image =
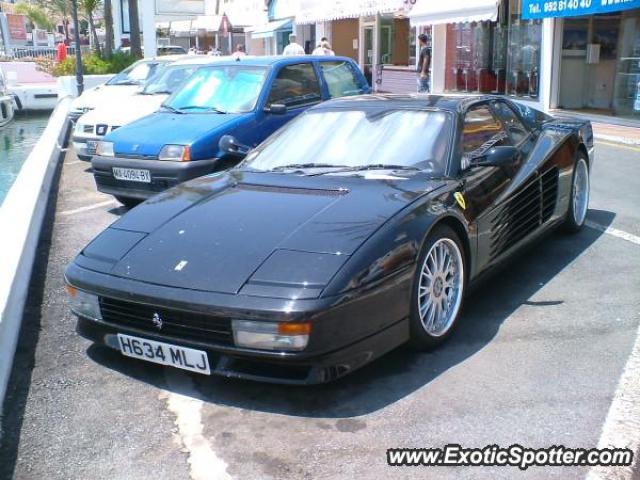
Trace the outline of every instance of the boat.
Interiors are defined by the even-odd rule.
[[[0,66],[4,71],[6,76],[8,92],[13,96],[15,104],[15,108],[18,112],[27,111],[49,111],[54,109],[58,102],[58,92],[56,79],[45,72],[38,70],[37,64],[33,62],[17,62],[2,62]]]
[[[0,128],[4,127],[13,120],[15,112],[14,107],[14,97],[8,93],[5,78],[4,73],[0,67]]]

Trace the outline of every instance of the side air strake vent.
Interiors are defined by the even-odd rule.
[[[492,260],[519,242],[551,218],[556,206],[558,186],[558,171],[555,167],[540,175],[536,175],[515,194],[496,214],[491,223],[491,241],[490,256]]]

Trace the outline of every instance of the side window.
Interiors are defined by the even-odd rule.
[[[289,107],[299,106],[320,101],[321,97],[320,85],[315,70],[310,62],[282,67],[272,85],[267,104],[283,104]]]
[[[530,133],[514,112],[505,102],[498,101],[493,103],[494,110],[503,123],[511,141],[514,145],[518,145],[524,141]]]
[[[328,87],[331,98],[355,95],[363,93],[362,88],[359,83],[358,78],[355,73],[352,66],[348,62],[342,61],[330,61],[326,62],[320,62],[321,70]]]
[[[487,105],[471,108],[465,115],[462,138],[464,155],[471,156],[478,154],[491,147],[505,144],[505,141],[508,137],[501,123],[496,119]]]

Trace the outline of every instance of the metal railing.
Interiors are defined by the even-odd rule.
[[[14,47],[5,55],[16,60],[30,59],[35,58],[40,58],[44,57],[52,59],[56,59],[57,47],[45,47],[22,46],[18,47]],[[74,46],[67,46],[67,56],[71,56],[75,55],[76,47]],[[81,46],[81,54],[87,54],[91,52],[91,47],[87,45],[88,46]]]

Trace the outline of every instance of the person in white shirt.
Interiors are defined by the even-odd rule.
[[[331,49],[331,45],[329,43],[326,38],[322,38],[320,45],[317,48],[313,50],[312,55],[325,56],[335,56],[335,52]]]
[[[306,54],[302,46],[296,43],[296,34],[289,34],[289,44],[284,48],[283,55],[289,56],[302,55]]]

